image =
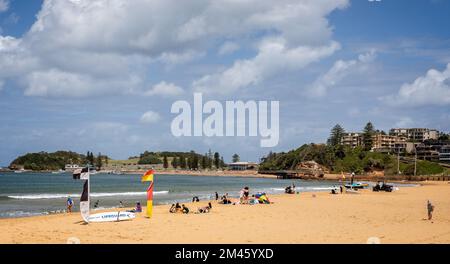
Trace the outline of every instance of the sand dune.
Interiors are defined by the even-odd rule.
[[[369,237],[377,237],[381,243],[450,243],[450,183],[426,183],[422,187],[403,188],[393,193],[374,193],[370,191],[364,191],[359,194],[333,195],[318,192],[314,198],[311,192],[298,195],[283,195],[270,197],[276,203],[269,205],[220,205],[213,203],[212,213],[199,215],[195,214],[185,215],[168,213],[169,206],[155,206],[153,219],[146,219],[142,214],[132,221],[124,222],[82,224],[79,213],[44,216],[16,219],[0,219],[0,243],[66,243],[69,238],[76,237],[82,243],[366,243]],[[436,207],[433,222],[426,221],[426,199],[432,200]],[[207,203],[194,204],[188,204],[192,210]]]

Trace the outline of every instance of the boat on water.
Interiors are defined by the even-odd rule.
[[[363,189],[369,186],[369,184],[367,183],[361,183],[357,182],[357,183],[350,184],[346,184],[345,187],[349,189]]]
[[[66,172],[67,171],[61,169],[57,171],[53,171],[52,174],[61,174]]]

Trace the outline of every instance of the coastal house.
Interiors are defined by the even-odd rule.
[[[251,170],[257,170],[259,165],[257,163],[251,162],[232,162],[234,163],[229,163],[228,166],[230,170],[238,171]]]

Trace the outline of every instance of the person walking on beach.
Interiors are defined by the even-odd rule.
[[[351,185],[353,185],[355,174],[353,171],[351,174]]]
[[[72,199],[70,198],[72,197],[68,197],[67,202],[67,212],[71,213],[72,212],[72,208],[74,203]]]
[[[434,206],[428,199],[427,204],[428,220],[432,220],[432,215],[434,210]]]

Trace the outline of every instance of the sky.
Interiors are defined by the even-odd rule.
[[[234,153],[239,153],[241,160],[256,161],[270,151],[287,151],[303,144],[325,142],[332,127],[339,122],[347,131],[360,131],[369,120],[378,129],[386,131],[394,127],[430,127],[449,133],[450,124],[450,0],[385,0],[379,1],[353,0],[250,0],[246,1],[206,0],[179,1],[173,0],[32,0],[0,0],[0,165],[6,166],[17,156],[30,152],[65,150],[106,154],[115,159],[125,159],[146,151],[219,151],[228,162]],[[192,102],[194,92],[202,92],[204,100],[280,101],[280,138],[277,147],[261,148],[259,137],[174,137],[169,126],[176,115],[171,113],[171,106],[177,99]]]

